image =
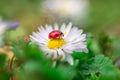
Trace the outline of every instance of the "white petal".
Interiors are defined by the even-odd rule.
[[[39,40],[40,41],[47,42],[49,40],[47,39],[46,38],[44,35],[38,33],[33,32],[33,36]]]
[[[71,55],[67,55],[66,58],[66,59],[70,65],[73,65],[74,63],[73,59]]]
[[[64,24],[63,23],[60,29],[61,32],[64,32],[65,28],[66,25]]]
[[[54,30],[58,30],[58,25],[56,23],[54,26]]]
[[[39,33],[40,34],[42,34],[47,40],[48,38],[48,32],[46,31],[47,30],[42,27],[40,27],[39,29],[38,27]]]
[[[60,49],[59,48],[58,52],[61,57],[62,55],[62,60],[66,59],[65,58],[65,52]]]
[[[85,48],[82,50],[86,53],[88,53],[88,49],[86,48]]]
[[[49,54],[53,54],[53,50],[52,52],[46,45],[40,46],[42,45],[39,45],[40,47],[45,53]]]
[[[46,27],[47,35],[53,30],[52,27],[46,24]]]
[[[65,39],[68,35],[72,27],[72,23],[69,23],[67,27],[63,33],[65,33],[64,36]]]
[[[39,42],[41,41],[36,38],[32,36],[30,36],[30,40],[33,42],[35,42],[41,44],[45,44],[45,42]]]
[[[47,42],[48,40],[48,36],[45,36],[44,34],[37,32],[36,33],[38,36],[37,37],[40,41],[41,39]],[[33,34],[33,36],[34,36],[34,35]]]
[[[72,50],[68,48],[66,47],[68,46],[64,46],[62,50],[63,50],[64,53],[68,53],[71,54],[73,50]]]
[[[4,33],[7,27],[8,26],[4,23],[0,23],[0,35]]]
[[[83,30],[79,30],[78,28],[74,27],[71,30],[70,33],[68,34],[68,37],[65,38],[65,39],[67,42],[70,42],[70,41],[72,42],[75,41],[77,39],[81,38],[82,36],[81,35],[83,31]],[[70,37],[69,37],[70,36]]]
[[[53,54],[54,54],[53,57],[53,59],[56,59],[57,57],[57,50],[55,50]]]

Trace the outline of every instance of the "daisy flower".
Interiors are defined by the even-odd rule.
[[[50,56],[52,55],[53,59],[55,59],[59,57],[57,56],[61,56],[61,60],[65,60],[69,62],[68,63],[71,65],[75,64],[74,63],[73,59],[71,55],[73,52],[74,51],[81,52],[85,52],[87,53],[88,51],[85,40],[86,40],[86,34],[82,34],[83,30],[79,29],[76,27],[72,27],[72,23],[67,24],[69,25],[62,24],[62,25],[60,28],[56,23],[53,28],[51,25],[47,25],[44,27],[40,27],[38,32],[33,32],[32,36],[31,34],[30,36],[30,40],[33,42],[37,43],[42,50],[44,51],[45,55]]]

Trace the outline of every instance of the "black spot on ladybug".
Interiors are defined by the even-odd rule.
[[[55,34],[55,36],[60,36],[57,34]]]

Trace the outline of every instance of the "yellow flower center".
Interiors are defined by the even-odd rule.
[[[55,39],[50,39],[47,44],[47,47],[50,49],[54,49],[62,47],[65,43],[66,45],[66,41],[62,38],[57,38]]]

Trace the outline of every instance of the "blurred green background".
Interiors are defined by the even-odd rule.
[[[50,24],[57,23],[55,22],[59,23],[60,21],[63,22],[62,20],[59,20],[55,17],[57,16],[52,16],[51,13],[50,14],[48,10],[47,12],[49,13],[45,13],[44,8],[42,6],[44,1],[47,1],[45,0],[0,0],[0,15],[3,19],[19,21],[22,26],[21,27],[23,31],[23,32],[27,33],[31,33],[33,31],[37,29],[35,28],[41,25],[45,25],[46,23]],[[108,34],[112,35],[117,36],[119,37],[120,31],[120,0],[88,0],[89,4],[89,12],[87,18],[85,20],[84,25],[80,26],[86,30],[84,31],[95,33],[97,34],[103,31]],[[72,23],[75,25],[80,25],[78,20],[78,22],[76,23]],[[68,21],[66,19],[66,23],[67,22],[72,21],[68,19]],[[18,29],[17,33],[21,32]],[[46,6],[45,4],[44,6]],[[64,18],[63,19],[64,21]]]
[[[73,25],[78,26],[78,27],[83,29],[86,34],[87,32],[88,36],[87,43],[89,51],[89,53],[87,54],[79,54],[71,55],[75,58],[79,59],[75,61],[75,65],[71,67],[72,66],[69,66],[64,63],[63,65],[59,64],[56,69],[50,68],[50,63],[43,59],[39,53],[43,53],[34,45],[28,46],[28,43],[21,41],[12,45],[14,49],[13,51],[18,54],[14,55],[19,59],[15,62],[21,62],[20,67],[18,67],[13,71],[14,73],[19,79],[24,80],[30,79],[31,80],[38,80],[39,78],[42,80],[67,80],[67,79],[71,80],[118,80],[120,79],[119,74],[120,76],[120,61],[118,64],[118,60],[120,59],[120,29],[120,0],[88,0],[89,5],[86,17],[82,20],[80,18],[78,14],[77,20],[73,19],[74,17],[71,18],[67,17],[61,17],[53,14],[45,9],[46,5],[42,4],[47,0],[0,0],[0,16],[3,20],[16,21],[20,22],[20,27],[15,30],[11,31],[6,34],[9,36],[6,36],[8,40],[12,40],[15,41],[18,36],[30,35],[33,31],[36,31],[39,26],[42,25],[48,24],[52,25],[57,22],[60,26],[62,23],[66,23],[73,22]],[[2,55],[0,59],[0,63],[4,65],[5,59],[2,59],[6,56]],[[10,72],[3,71],[8,77],[13,74]],[[97,77],[99,73],[103,75],[98,79]],[[0,79],[7,80],[2,78],[1,75],[5,75],[0,73]],[[100,54],[102,54],[105,56],[96,56]],[[93,56],[95,61],[92,62],[92,61]],[[4,69],[4,66],[1,66],[1,69]],[[70,77],[68,76],[67,71],[69,72]],[[114,64],[114,69],[113,67],[111,64]],[[107,58],[105,57],[109,57],[109,59]],[[101,66],[102,64],[102,68],[101,70]],[[25,74],[23,77],[23,73]],[[41,75],[37,75],[37,73],[39,74]],[[30,77],[32,74],[32,78]],[[43,64],[46,63],[48,64]],[[83,67],[86,66],[88,67]],[[40,67],[42,68],[37,68]]]

